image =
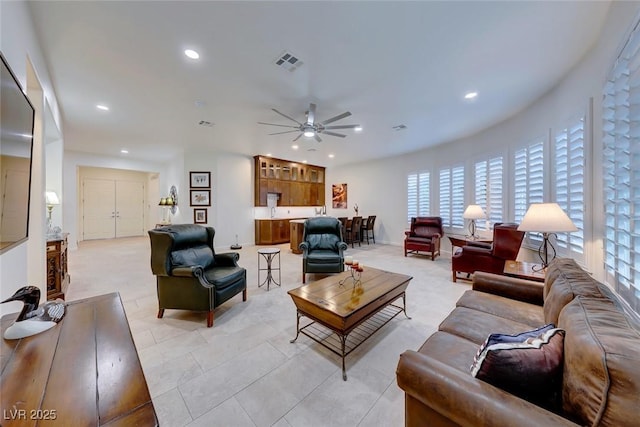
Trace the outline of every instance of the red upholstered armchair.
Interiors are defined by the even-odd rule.
[[[493,233],[493,242],[490,244],[468,244],[457,250],[452,257],[452,273],[453,281],[456,282],[457,276],[457,272],[461,272],[470,274],[479,271],[488,272],[498,274],[503,274],[504,266],[506,260],[515,260],[518,254],[525,233],[517,230],[518,224],[513,224],[495,223]]]
[[[442,226],[442,221],[441,217],[411,217],[410,231],[405,231],[404,252],[405,258],[408,252],[413,252],[418,253],[418,251],[429,252],[433,261],[436,255],[440,255],[440,242],[441,238],[444,234]]]

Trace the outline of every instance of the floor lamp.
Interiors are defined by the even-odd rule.
[[[485,218],[485,214],[481,206],[477,205],[468,205],[463,214],[463,219],[470,219],[469,227],[470,237],[474,240],[478,238],[476,234],[476,220],[479,219]]]
[[[518,231],[533,232],[538,232],[542,233],[543,241],[538,250],[538,254],[542,263],[541,269],[546,269],[550,262],[556,257],[557,253],[555,248],[549,239],[553,235],[557,237],[556,233],[561,232],[572,232],[578,230],[576,226],[557,203],[533,203],[529,207],[521,223],[518,227]],[[550,249],[553,254],[550,256]]]

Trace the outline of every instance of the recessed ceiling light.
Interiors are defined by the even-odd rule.
[[[96,108],[103,111],[109,111],[109,107],[105,105],[101,104],[97,104],[99,105],[96,105]]]
[[[295,150],[296,150],[300,147],[296,144],[293,144],[291,148]]]
[[[184,53],[188,58],[195,59],[199,59],[200,56],[199,53],[194,50],[190,49],[188,49],[184,51]]]
[[[119,151],[123,154],[128,154],[129,152],[128,150],[124,149],[123,149]]]
[[[469,92],[463,97],[466,99],[472,99],[476,97],[477,97],[478,93],[476,92]]]
[[[333,154],[329,154],[328,156],[329,158],[333,158],[336,156]]]
[[[359,132],[361,132],[363,130],[362,126],[358,126],[354,128],[354,131]]]

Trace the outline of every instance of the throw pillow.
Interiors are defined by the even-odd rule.
[[[564,330],[548,325],[541,328],[515,335],[491,334],[481,348],[471,367],[471,372],[474,377],[489,383],[517,396],[552,410],[557,410],[559,402],[562,377]]]

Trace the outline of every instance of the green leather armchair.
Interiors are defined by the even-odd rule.
[[[344,260],[343,251],[347,249],[347,245],[343,240],[341,223],[337,218],[329,217],[314,217],[306,220],[304,224],[303,241],[299,247],[303,254],[303,283],[306,283],[306,273],[335,273],[344,271]]]
[[[207,326],[212,328],[214,321],[214,308],[241,292],[245,302],[247,297],[246,286],[246,270],[238,265],[239,254],[234,252],[215,254],[213,243],[215,232],[214,228],[191,224],[178,224],[155,229],[148,231],[151,242],[151,267],[153,274],[157,276],[157,289],[159,305],[158,318],[162,318],[165,309],[180,309],[207,312]]]

